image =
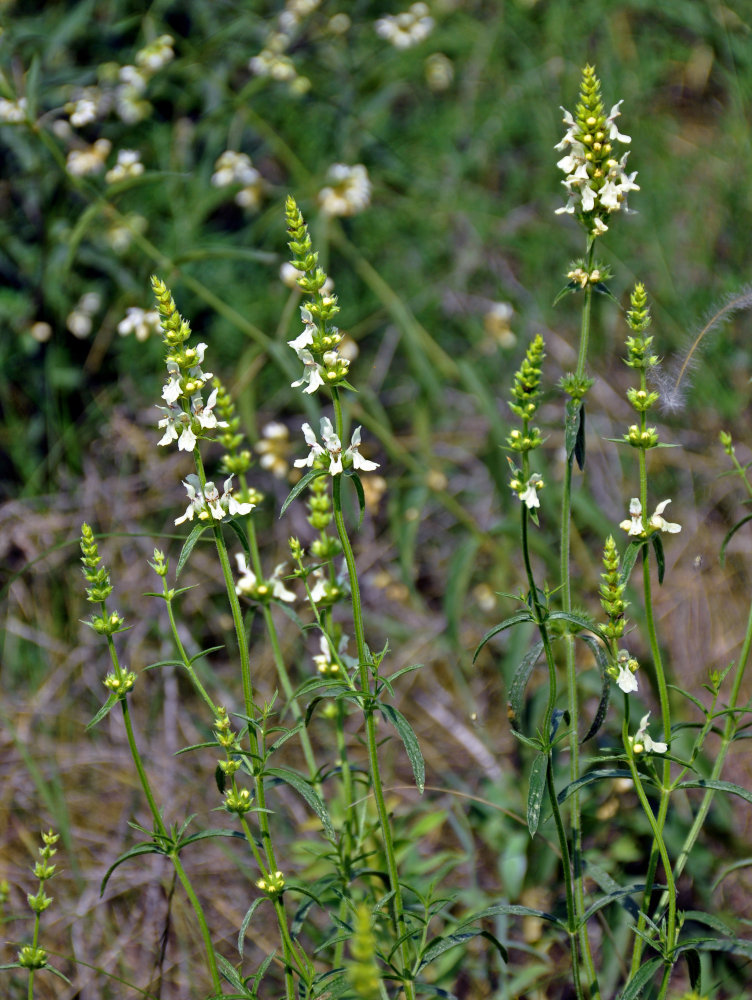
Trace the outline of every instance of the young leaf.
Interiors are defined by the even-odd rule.
[[[477,647],[473,657],[474,662],[484,645],[492,638],[501,632],[520,623],[535,621],[532,616],[527,610],[526,612],[521,612],[507,619],[501,623],[495,626],[486,633]]]
[[[86,726],[87,731],[95,726],[108,714],[119,699],[117,694],[111,693],[104,704]]]
[[[295,484],[282,505],[279,516],[281,518],[290,504],[314,479],[325,475],[329,475],[328,469],[322,469],[314,468],[308,472]]]
[[[659,585],[662,585],[665,573],[665,559],[662,540],[658,531],[650,536],[650,540],[653,545],[656,557]]]
[[[543,648],[543,641],[538,641],[525,656],[515,671],[509,691],[508,717],[513,730],[520,731],[519,720],[522,713],[524,695],[530,676]]]
[[[609,660],[602,646],[597,643],[591,636],[582,634],[577,637],[582,639],[592,651],[600,672],[602,685],[601,695],[596,713],[587,732],[580,742],[583,744],[597,734],[605,719],[610,698],[612,684],[611,679],[606,671],[609,665]]]
[[[317,815],[321,821],[327,836],[334,840],[336,836],[326,806],[322,800],[304,777],[296,772],[286,768],[267,768],[264,772],[266,776],[277,778],[289,785],[301,795]]]

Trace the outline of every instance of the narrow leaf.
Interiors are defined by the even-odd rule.
[[[531,839],[535,836],[538,827],[546,779],[548,759],[546,755],[540,754],[534,760],[531,770],[527,803],[527,822]]]
[[[485,644],[492,638],[503,631],[518,624],[526,622],[531,622],[534,620],[531,614],[526,611],[513,616],[489,630],[482,639],[475,651],[473,661],[474,661]]]
[[[524,696],[527,685],[533,669],[543,649],[543,641],[538,641],[525,656],[515,671],[509,691],[508,715],[510,724],[515,731],[520,731],[519,719],[522,713]]]
[[[569,399],[566,404],[565,427],[565,444],[567,459],[571,459],[576,447],[579,434],[582,405],[580,400]]]
[[[118,701],[119,699],[117,694],[111,693],[104,704],[86,726],[87,731],[99,723],[111,710]]]
[[[258,907],[264,902],[268,900],[267,895],[262,895],[253,900],[243,919],[239,930],[237,946],[238,954],[242,959],[244,948],[244,938],[253,915]]]
[[[579,637],[585,642],[593,654],[600,673],[602,686],[600,700],[593,720],[587,732],[580,742],[583,744],[597,734],[605,719],[610,699],[612,684],[611,678],[606,671],[609,665],[609,661],[604,649],[588,635],[581,634]]]
[[[752,520],[752,514],[748,514],[734,525],[725,536],[720,549],[719,560],[722,567],[725,567],[725,555],[727,546],[737,531],[746,523]]]
[[[315,479],[323,475],[329,475],[328,469],[312,469],[307,473],[295,484],[282,505],[279,516],[281,518],[292,501],[297,498],[302,491]]]
[[[700,788],[721,791],[737,795],[752,804],[752,793],[741,786],[730,782],[720,780],[708,779],[692,779],[687,781],[682,782],[676,787],[683,788]]]
[[[425,785],[425,766],[424,761],[417,738],[410,724],[403,714],[391,705],[380,704],[379,709],[383,717],[396,728],[404,745],[413,770],[416,786],[422,795]]]
[[[625,550],[621,560],[620,581],[621,585],[628,583],[639,552],[646,543],[647,540],[631,540]]]
[[[657,969],[663,965],[663,959],[660,957],[655,957],[644,963],[629,982],[618,1000],[636,1000],[642,993],[645,987],[655,975]]]
[[[365,497],[361,479],[351,466],[345,474],[354,485],[358,497],[359,507],[358,531],[361,528],[365,510]]]
[[[197,542],[201,535],[208,526],[203,524],[198,524],[192,529],[181,550],[177,565],[175,577],[177,579]]]
[[[665,558],[662,540],[659,532],[655,532],[650,537],[655,553],[657,565],[658,579],[659,585],[662,585],[665,573]]]
[[[289,785],[301,795],[317,815],[321,821],[327,836],[334,840],[336,836],[326,806],[307,780],[301,774],[286,768],[269,768],[264,771],[265,775],[279,779]]]
[[[580,471],[583,471],[585,466],[586,452],[585,429],[585,406],[583,401],[580,406],[580,416],[578,429],[574,449],[574,456]]]

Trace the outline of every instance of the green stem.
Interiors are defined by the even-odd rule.
[[[653,833],[654,843],[664,867],[668,897],[668,913],[666,933],[666,952],[664,956],[664,972],[658,999],[662,1000],[665,996],[672,964],[671,954],[676,943],[676,890],[675,881],[668,853],[662,833],[662,828],[653,812],[644,790],[641,779],[634,760],[634,751],[628,735],[629,715],[627,710],[624,716],[622,731],[623,742],[635,789],[646,817]],[[635,976],[634,964],[630,976]],[[644,908],[639,916],[644,917]],[[651,888],[648,884],[646,891]]]
[[[333,476],[332,498],[335,523],[347,567],[351,591],[353,623],[358,655],[358,663],[371,781],[379,819],[391,890],[394,894],[392,900],[404,970],[403,987],[406,1000],[415,1000],[414,984],[410,976],[411,962],[410,938],[406,919],[392,834],[390,817],[385,801],[378,757],[378,744],[369,673],[371,662],[366,643],[361,598],[354,555],[343,515],[341,494],[343,474]],[[335,430],[341,442],[344,434],[342,408],[337,389],[333,386],[332,393],[335,415]]]
[[[570,823],[572,834],[572,850],[574,866],[574,896],[581,955],[587,969],[593,997],[600,995],[585,917],[584,875],[582,861],[582,835],[581,802],[579,790],[576,786],[570,798]],[[571,614],[572,604],[570,565],[572,496],[572,481],[574,452],[567,455],[563,487],[560,532],[560,568],[562,609]],[[568,634],[564,637],[567,686],[567,702],[570,719],[570,782],[576,782],[580,776],[579,735],[578,731],[579,711],[578,686],[574,638]],[[591,321],[592,287],[589,283],[585,287],[575,384],[582,387],[585,377]],[[592,269],[594,254],[594,239],[590,237],[587,244],[586,269],[589,274]],[[578,419],[584,419],[581,410]]]
[[[193,908],[204,944],[209,971],[215,993],[221,993],[221,982],[217,965],[216,956],[204,911],[179,858],[177,851],[170,851],[169,855],[179,879]],[[169,842],[170,838],[152,792],[150,785],[134,735],[127,698],[123,696],[120,701],[130,752],[145,796],[152,815],[155,830],[161,839]]]

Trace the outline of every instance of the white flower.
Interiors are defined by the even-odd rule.
[[[202,427],[208,429],[219,427],[228,427],[227,421],[218,421],[213,409],[216,404],[218,392],[216,387],[211,393],[205,405],[200,391],[191,397],[191,406],[192,412]]]
[[[317,665],[318,672],[324,675],[339,673],[339,664],[335,659],[329,639],[324,634],[320,638],[320,645],[321,653],[313,656],[314,663]],[[348,636],[343,634],[338,644],[337,651],[338,655],[342,654],[346,648],[348,640]]]
[[[327,172],[328,185],[319,192],[318,201],[324,213],[330,216],[352,216],[364,210],[370,202],[371,184],[366,168],[361,163],[353,166],[338,163],[332,165]]]
[[[168,383],[163,387],[162,394],[162,398],[170,405],[174,404],[181,395],[183,390],[181,382],[180,369],[176,362],[169,360],[166,363],[168,378]]]
[[[664,510],[672,500],[668,499],[661,502],[657,507],[649,522],[650,527],[654,529],[669,533],[677,533],[681,531],[680,524],[668,522],[661,516]]]
[[[118,150],[117,160],[116,165],[107,172],[105,176],[107,183],[114,183],[132,177],[140,176],[144,171],[144,166],[140,161],[140,155],[138,151],[126,149]]]
[[[299,360],[303,362],[304,368],[304,372],[301,378],[291,383],[291,387],[296,388],[296,387],[307,386],[303,390],[306,394],[311,394],[316,391],[319,387],[325,384],[322,374],[323,369],[315,360],[310,351],[304,349],[297,352]]]
[[[631,143],[631,137],[620,133],[617,126],[614,124],[615,120],[621,113],[619,108],[623,100],[620,100],[613,106],[607,119],[607,124],[609,128],[609,139],[616,139],[621,142],[627,144]]]
[[[255,507],[255,503],[238,501],[232,494],[232,476],[225,480],[223,486],[223,492],[221,497],[217,488],[213,482],[207,481],[202,489],[198,475],[189,474],[184,482],[189,498],[189,504],[183,516],[175,520],[176,525],[188,520],[192,521],[195,513],[200,520],[212,520],[221,521],[226,515],[247,514]]]
[[[11,101],[0,97],[0,122],[7,123],[20,123],[26,120],[26,113],[27,103],[26,98],[22,97],[17,101]]]
[[[200,517],[204,514],[204,499],[199,478],[196,474],[189,474],[184,481],[184,485],[188,494],[189,502],[188,506],[183,516],[175,520],[175,525],[180,524],[187,520],[193,521],[194,514],[198,512]]]
[[[646,533],[643,524],[641,503],[638,498],[631,498],[629,510],[632,519],[622,521],[619,526],[631,536],[641,536]],[[653,515],[649,518],[648,527],[652,532],[658,530],[668,533],[677,533],[681,531],[681,525],[666,521],[662,516],[664,510],[671,500],[667,499],[658,504]]]
[[[637,692],[638,685],[635,673],[629,668],[628,661],[623,661],[618,663],[618,675],[616,679],[617,686],[625,693]]]
[[[157,72],[174,58],[173,43],[173,37],[167,34],[163,34],[136,53],[136,62],[152,74]]]
[[[101,172],[104,167],[105,161],[111,150],[111,144],[109,140],[102,138],[97,140],[93,145],[80,149],[71,150],[68,154],[66,162],[66,169],[72,176],[85,176]]]
[[[630,519],[622,521],[619,526],[624,530],[626,530],[630,536],[639,536],[645,533],[642,520],[642,507],[639,498],[632,498],[629,507]]]
[[[520,501],[526,505],[529,509],[540,508],[540,503],[538,496],[538,491],[544,484],[541,474],[535,473],[528,479],[525,489],[517,494]]]
[[[375,28],[378,35],[391,43],[395,48],[404,49],[414,46],[428,37],[434,26],[434,20],[429,15],[429,6],[424,2],[415,2],[407,10],[396,15],[388,15],[375,21]]]
[[[178,449],[190,452],[195,446],[197,438],[192,429],[190,415],[186,413],[177,404],[171,404],[167,407],[158,406],[156,407],[167,415],[158,422],[158,427],[166,429],[163,437],[159,440],[158,445],[163,446],[167,445],[173,441],[178,439]]]
[[[248,564],[244,553],[236,553],[236,560],[240,576],[236,584],[236,593],[257,600],[263,600],[271,597],[290,603],[296,601],[296,596],[293,592],[286,588],[281,578],[284,568],[284,563],[277,565],[270,579],[258,579]]]
[[[118,323],[117,330],[122,337],[133,333],[138,341],[142,342],[147,340],[151,334],[159,332],[160,328],[160,320],[159,313],[155,310],[145,310],[139,307],[128,307],[125,318]]]
[[[350,445],[345,453],[345,459],[350,458],[354,468],[364,471],[372,471],[379,467],[379,463],[364,459],[360,454],[359,450],[361,443],[361,427],[357,426],[353,432]]]
[[[634,753],[638,754],[644,752],[666,753],[668,745],[664,742],[654,741],[647,732],[647,726],[650,714],[649,712],[641,719],[639,727],[634,737],[630,739]]]
[[[331,420],[327,417],[323,417],[320,422],[320,434],[323,446],[318,441],[314,432],[309,424],[303,424],[302,428],[306,442],[310,449],[308,456],[303,459],[299,459],[294,462],[295,467],[312,467],[317,458],[327,454],[330,460],[329,471],[330,475],[336,475],[341,473],[345,464],[364,471],[372,471],[378,467],[378,463],[367,460],[360,455],[359,450],[361,443],[361,426],[356,427],[352,435],[350,445],[343,454],[341,441],[335,432]]]
[[[299,356],[302,351],[313,343],[316,332],[316,328],[310,311],[305,307],[301,305],[301,317],[304,324],[304,328],[300,335],[293,340],[287,342],[290,347],[294,349]],[[301,274],[297,270],[292,268],[296,275]]]

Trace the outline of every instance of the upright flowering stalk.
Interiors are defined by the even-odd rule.
[[[307,298],[300,311],[304,330],[288,344],[295,350],[304,367],[302,377],[291,384],[310,395],[325,386],[330,389],[334,410],[334,421],[322,418],[318,437],[308,423],[302,426],[309,453],[295,465],[311,469],[302,482],[325,476],[331,479],[333,516],[341,549],[346,563],[352,603],[353,631],[356,642],[360,699],[364,716],[370,775],[382,835],[403,970],[403,984],[406,1000],[414,1000],[415,994],[412,978],[413,948],[405,912],[391,829],[391,820],[386,806],[379,764],[375,714],[378,703],[374,693],[379,666],[367,647],[357,569],[342,507],[342,482],[352,477],[361,498],[362,492],[357,471],[371,471],[376,465],[360,455],[361,437],[360,428],[355,428],[348,447],[344,447],[344,420],[339,392],[342,386],[352,388],[347,381],[349,364],[338,351],[342,336],[332,321],[339,309],[336,296],[323,292],[328,277],[319,266],[302,214],[293,198],[287,197],[286,218],[293,266],[300,272],[298,284]]]
[[[158,423],[165,432],[159,444],[165,446],[177,441],[178,450],[191,451],[196,471],[186,476],[184,483],[188,496],[188,507],[175,524],[196,520],[192,538],[211,527],[224,579],[238,646],[245,715],[250,720],[246,730],[251,759],[256,762],[264,760],[265,721],[267,713],[256,706],[250,664],[249,645],[239,600],[242,589],[235,582],[221,525],[227,519],[249,515],[261,497],[246,484],[245,474],[250,464],[250,452],[241,450],[231,401],[220,383],[215,384],[205,399],[204,394],[213,375],[202,368],[207,344],[189,346],[190,326],[180,314],[167,286],[156,275],[152,280],[166,351],[167,378],[161,394],[167,407],[158,407],[166,414]],[[310,980],[310,969],[291,939],[282,893],[284,880],[279,868],[272,839],[262,766],[253,768],[254,802],[248,789],[238,789],[233,781],[224,798],[225,809],[237,815],[250,848],[259,866],[261,877],[257,884],[274,906],[284,954],[286,995],[291,1000],[295,993],[294,969],[306,980]],[[212,481],[207,480],[198,443],[200,439],[220,437],[228,450],[222,467],[231,474],[224,480],[222,493]],[[252,809],[257,812],[263,851],[257,851],[253,833],[244,817]],[[280,594],[273,580],[264,590],[262,605]],[[233,493],[233,477],[237,472],[242,477],[240,495]],[[257,583],[262,577],[254,538],[255,576]],[[307,755],[312,772],[316,768],[308,745]],[[246,578],[252,569],[244,562]],[[277,649],[277,660],[281,663],[281,652]],[[220,410],[221,418],[214,413],[215,407]],[[268,626],[272,616],[265,615]]]
[[[572,604],[570,569],[570,531],[573,464],[575,460],[582,470],[585,462],[585,397],[593,381],[586,373],[593,294],[595,290],[608,291],[603,282],[610,275],[607,267],[594,259],[595,241],[608,231],[611,218],[622,210],[627,211],[627,195],[636,188],[635,173],[626,173],[627,152],[621,152],[632,140],[620,131],[615,121],[620,115],[620,100],[607,112],[602,99],[600,82],[593,67],[585,66],[582,76],[579,101],[573,113],[563,108],[566,133],[555,148],[565,154],[556,165],[567,174],[563,183],[567,191],[567,203],[556,212],[573,216],[584,229],[586,243],[584,257],[569,266],[567,291],[583,295],[582,317],[576,369],[563,377],[560,384],[567,396],[565,423],[566,466],[563,484],[560,533],[561,602],[564,614],[571,614]],[[589,981],[596,984],[596,977],[584,915],[585,905],[584,876],[581,862],[582,836],[579,786],[575,784],[580,777],[578,720],[579,716],[578,679],[575,660],[574,637],[565,636],[568,711],[571,720],[570,741],[570,779],[574,787],[570,800],[570,819],[574,868],[574,889],[581,954]]]
[[[97,723],[119,702],[121,709],[130,751],[153,821],[153,852],[169,856],[174,866],[178,878],[194,910],[205,947],[207,964],[215,991],[220,993],[220,979],[217,961],[204,911],[180,860],[177,839],[168,831],[157,803],[136,742],[129,710],[128,697],[137,680],[136,673],[121,666],[113,638],[115,634],[126,627],[123,620],[116,611],[107,611],[107,601],[113,590],[108,569],[101,562],[97,543],[90,525],[83,523],[80,544],[82,555],[83,573],[88,585],[86,591],[88,601],[99,605],[100,613],[94,616],[86,623],[97,633],[105,636],[113,668],[103,682],[110,693],[107,701],[94,718]],[[155,552],[155,564],[162,565]]]
[[[655,552],[659,576],[662,581],[664,563],[662,533],[675,534],[681,530],[681,525],[669,521],[663,516],[670,501],[666,499],[657,504],[652,515],[648,516],[647,451],[660,445],[657,428],[648,425],[648,411],[659,401],[659,394],[648,386],[648,372],[658,364],[658,358],[653,352],[653,337],[645,335],[651,321],[644,285],[637,283],[632,293],[626,319],[632,333],[626,340],[627,352],[626,364],[638,373],[639,385],[628,388],[627,396],[638,417],[638,422],[631,424],[623,440],[637,451],[639,471],[639,496],[631,498],[628,517],[619,526],[626,532],[632,546],[641,548],[643,589],[646,623],[660,705],[664,739],[658,745],[669,745],[671,735],[671,714],[668,688],[652,605],[652,588],[649,557],[651,547]],[[666,849],[662,839],[670,792],[671,766],[669,759],[664,759],[658,811],[655,819],[646,798],[642,804],[654,833],[654,840],[645,884],[652,885],[660,856],[666,861]],[[673,945],[676,928],[676,890],[670,892],[667,931],[669,947]],[[632,966],[632,975],[639,969],[643,944],[639,933],[635,939]],[[633,755],[639,740],[629,738],[626,728],[629,715],[627,705],[624,734],[625,750]],[[645,910],[649,902],[650,892],[646,891],[638,926],[639,931],[645,927]]]

